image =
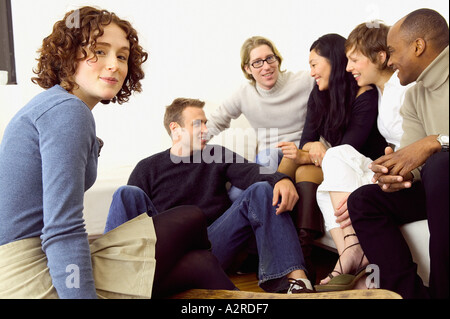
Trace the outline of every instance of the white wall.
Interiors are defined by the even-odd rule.
[[[168,146],[169,141],[162,124],[164,109],[174,98],[183,96],[203,99],[209,103],[218,104],[229,95],[245,80],[240,70],[239,50],[244,40],[253,35],[263,35],[273,40],[284,57],[284,68],[293,71],[308,69],[308,56],[311,43],[325,33],[338,33],[346,37],[357,24],[376,18],[380,19],[391,25],[411,11],[424,7],[436,9],[449,21],[449,6],[444,0],[365,0],[323,1],[273,0],[110,0],[85,1],[77,0],[12,0],[14,35],[18,86],[0,86],[0,139],[9,119],[30,99],[42,89],[31,83],[32,69],[35,65],[36,52],[43,38],[51,32],[54,22],[62,18],[66,11],[85,5],[94,5],[115,12],[122,18],[130,20],[139,33],[142,46],[151,54],[145,66],[146,78],[143,82],[144,93],[132,97],[130,102],[121,106],[111,105],[107,106],[99,105],[93,111],[97,124],[97,135],[105,140],[105,144],[99,164],[101,169],[134,164],[142,158],[159,151]]]

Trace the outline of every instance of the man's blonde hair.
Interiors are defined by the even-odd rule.
[[[262,45],[266,45],[270,47],[273,52],[277,57],[279,62],[279,66],[278,67],[280,72],[285,72],[281,70],[281,66],[283,59],[280,53],[273,43],[269,39],[259,36],[255,36],[250,38],[245,41],[241,48],[240,54],[241,58],[241,68],[246,78],[251,81],[254,86],[256,83],[252,75],[247,73],[245,68],[246,66],[250,67],[249,62],[250,64],[250,52],[254,49]]]

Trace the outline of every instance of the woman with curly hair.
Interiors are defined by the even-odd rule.
[[[141,91],[140,80],[144,78],[142,67],[148,56],[139,44],[137,33],[130,23],[105,10],[84,7],[76,11],[68,12],[64,18],[56,23],[50,36],[44,39],[33,81],[46,90],[35,97],[13,117],[6,130],[0,148],[0,296],[4,298],[136,298],[157,297],[183,289],[202,288],[235,289],[208,250],[209,246],[204,215],[198,208],[188,206],[174,209],[154,218],[145,214],[110,231],[89,245],[83,218],[83,193],[94,184],[97,172],[97,161],[101,145],[96,136],[94,118],[91,111],[99,101],[105,104],[110,102],[125,103],[132,93]],[[173,219],[179,220],[181,215],[182,227],[177,227]],[[179,228],[185,229],[186,223],[190,226],[184,233]],[[147,207],[134,207],[147,212]],[[68,23],[73,16],[77,23]]]

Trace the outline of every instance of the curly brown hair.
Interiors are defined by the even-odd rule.
[[[129,22],[119,18],[113,13],[87,6],[67,13],[63,19],[55,23],[52,33],[43,40],[42,47],[37,51],[40,55],[38,59],[38,66],[32,71],[38,76],[32,78],[32,82],[46,89],[58,84],[70,92],[77,87],[73,77],[76,71],[79,62],[87,58],[86,48],[90,45],[89,51],[94,55],[94,59],[98,59],[95,53],[96,40],[103,35],[105,26],[113,23],[123,29],[130,44],[130,54],[128,62],[128,73],[121,89],[111,101],[101,101],[105,104],[112,102],[121,104],[128,101],[130,96],[134,91],[138,92],[142,91],[140,80],[144,79],[144,73],[141,65],[147,60],[148,55],[139,44],[137,32]],[[75,23],[71,23],[72,19],[76,19]]]

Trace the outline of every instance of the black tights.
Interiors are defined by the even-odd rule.
[[[219,264],[216,258],[210,251],[210,244],[207,234],[207,228],[205,216],[201,210],[194,206],[179,206],[152,217],[157,237],[155,256],[156,260],[156,267],[153,288],[152,298],[162,298],[189,289],[219,289],[232,290],[236,288]]]

